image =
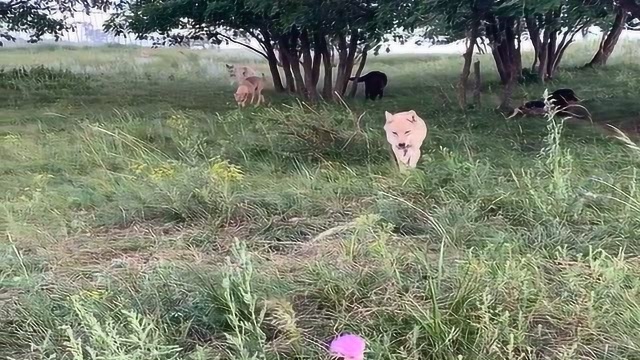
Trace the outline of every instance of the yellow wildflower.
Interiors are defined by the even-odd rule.
[[[173,114],[167,121],[167,125],[178,133],[178,134],[183,135],[187,134],[191,125],[191,121],[183,115],[179,114]]]
[[[158,167],[153,168],[149,176],[154,180],[158,181],[164,179],[173,177],[175,173],[175,168],[173,165],[169,164],[163,164]]]
[[[217,160],[210,166],[209,173],[211,180],[216,181],[214,180],[221,181],[227,183],[237,182],[242,180],[244,176],[243,172],[238,166],[231,164],[226,160]]]

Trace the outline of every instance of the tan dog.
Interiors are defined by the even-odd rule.
[[[251,98],[250,103],[254,103],[254,98],[256,101],[256,106],[261,104],[264,100],[264,96],[262,94],[264,87],[264,78],[253,76],[252,77],[248,77],[239,83],[239,85],[234,95],[235,99],[239,106],[245,107],[248,99]]]
[[[247,78],[256,76],[258,74],[251,67],[245,66],[237,66],[233,65],[225,64],[225,66],[229,74],[230,78],[235,79],[239,83],[240,83]]]
[[[421,155],[420,148],[427,135],[428,131],[426,123],[417,115],[415,111],[410,111],[393,114],[385,111],[386,123],[384,127],[387,139],[391,146],[401,170],[408,168],[415,168]]]

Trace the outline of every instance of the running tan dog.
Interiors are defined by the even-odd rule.
[[[245,66],[237,66],[233,65],[225,64],[225,66],[229,74],[230,78],[235,79],[239,83],[240,83],[247,78],[257,76],[257,73],[251,67]]]
[[[251,98],[250,103],[254,103],[254,99],[256,99],[256,106],[265,100],[262,94],[264,87],[264,78],[259,77],[255,76],[251,76],[246,78],[240,82],[238,87],[234,95],[235,99],[239,106],[245,107],[248,99]]]
[[[410,111],[393,114],[385,111],[386,123],[384,128],[388,142],[390,143],[401,171],[407,168],[415,168],[421,155],[420,148],[427,135],[428,131],[425,121],[418,116],[415,111],[411,110]]]

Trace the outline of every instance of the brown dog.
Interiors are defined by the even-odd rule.
[[[261,104],[264,100],[264,96],[262,94],[264,87],[264,78],[259,77],[255,76],[251,76],[246,78],[240,82],[238,87],[234,95],[234,97],[239,106],[245,107],[250,96],[250,103],[254,103],[254,98],[256,102],[256,106]]]

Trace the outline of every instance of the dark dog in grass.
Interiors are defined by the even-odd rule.
[[[568,116],[580,118],[584,116],[578,115],[566,109],[576,104],[581,101],[572,89],[564,89],[559,89],[551,93],[546,100],[558,110],[558,115],[563,116]],[[544,99],[529,101],[516,109],[507,119],[512,118],[520,114],[527,116],[539,116],[547,114],[548,110]]]
[[[372,71],[363,76],[357,77],[352,77],[348,80],[360,82],[365,82],[365,99],[369,99],[374,100],[377,98],[381,99],[383,96],[383,91],[387,84],[387,76],[385,73],[378,71]]]

